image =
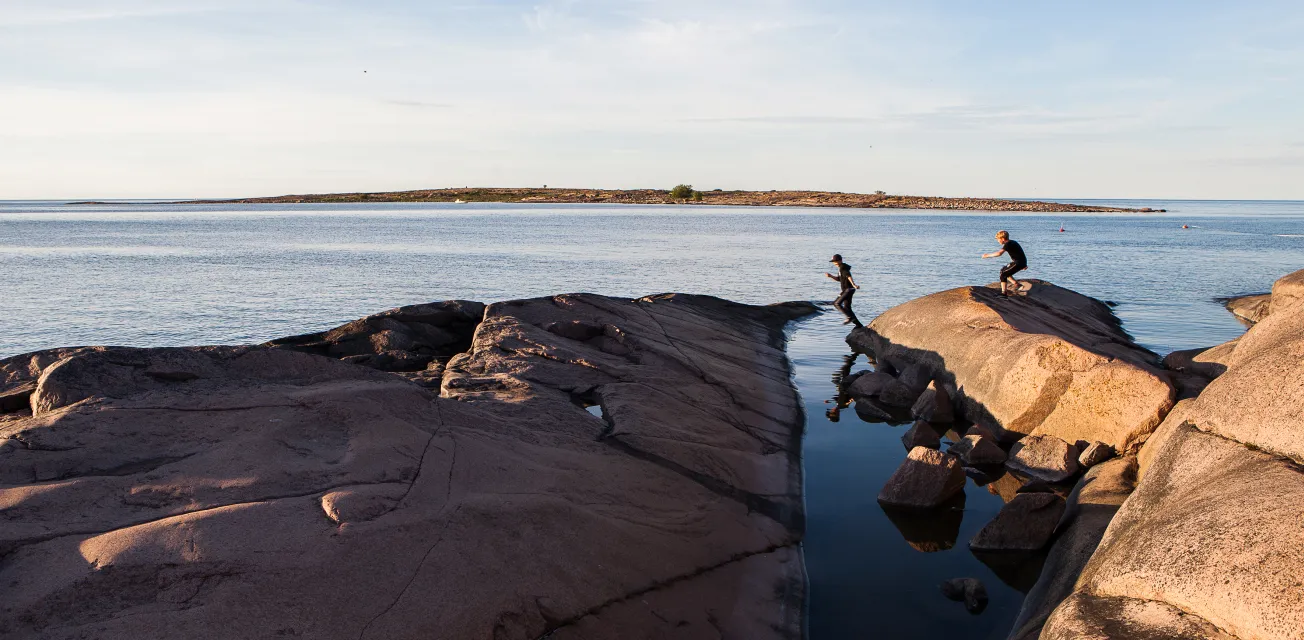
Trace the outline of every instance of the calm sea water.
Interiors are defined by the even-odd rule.
[[[1238,335],[1243,329],[1213,298],[1268,289],[1275,277],[1304,267],[1304,202],[1200,202],[1116,201],[1123,206],[1166,208],[1168,213],[1140,215],[1053,215],[771,208],[410,204],[217,206],[132,205],[80,206],[41,202],[0,203],[0,357],[55,346],[87,344],[158,345],[245,343],[318,330],[393,306],[451,298],[489,301],[576,291],[632,296],[668,291],[706,293],[752,303],[833,298],[837,286],[822,276],[834,252],[844,254],[861,286],[855,308],[865,322],[892,305],[944,288],[993,281],[1001,262],[977,258],[996,247],[992,233],[1005,228],[1026,248],[1032,268],[1027,273],[1118,304],[1116,310],[1139,341],[1158,352],[1216,344]],[[971,483],[955,522],[932,523],[954,547],[926,553],[907,543],[903,529],[917,540],[919,523],[892,522],[874,500],[878,490],[904,457],[900,427],[862,422],[848,409],[835,423],[827,415],[838,375],[868,366],[862,358],[848,366],[843,319],[834,312],[793,326],[790,347],[808,418],[805,448],[808,530],[805,546],[811,584],[810,627],[812,638],[1004,638],[1035,564],[1006,566],[976,558],[964,544],[1001,506],[1001,500]],[[988,586],[992,604],[977,617],[941,597],[937,585],[943,578],[977,576]]]

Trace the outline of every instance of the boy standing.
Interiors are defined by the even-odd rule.
[[[1011,262],[1000,270],[1001,294],[1007,296],[1007,280],[1013,291],[1017,291],[1021,285],[1012,275],[1027,268],[1027,261],[1026,256],[1021,246],[1018,242],[1011,240],[1007,231],[1001,230],[996,233],[995,238],[1001,243],[1002,247],[999,251],[983,254],[982,258],[992,258],[1007,254],[1011,257]]]

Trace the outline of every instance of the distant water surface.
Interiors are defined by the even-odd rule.
[[[95,344],[150,346],[255,342],[318,330],[394,306],[452,298],[488,301],[582,291],[629,297],[667,291],[689,291],[755,303],[834,298],[836,285],[823,277],[830,254],[843,253],[861,286],[855,306],[864,321],[891,306],[940,289],[993,281],[1002,261],[977,258],[996,247],[994,231],[1007,228],[1029,253],[1029,277],[1042,278],[1111,302],[1137,340],[1158,352],[1216,344],[1241,334],[1243,329],[1213,298],[1267,290],[1276,277],[1304,267],[1304,202],[1080,201],[1089,204],[1169,209],[1165,214],[1032,214],[785,208],[485,204],[277,205],[130,205],[76,206],[46,202],[0,202],[0,357],[56,346]],[[880,487],[906,454],[898,439],[904,428],[862,422],[848,409],[835,423],[826,416],[839,374],[868,366],[862,358],[846,368],[843,318],[829,313],[792,326],[789,349],[808,414],[805,448],[808,530],[805,547],[811,585],[811,638],[1004,638],[1021,601],[1019,567],[995,570],[969,553],[964,543],[1000,508],[1001,500],[970,483],[952,548],[928,553],[917,550],[874,501]],[[938,594],[939,580],[969,575],[983,579],[993,599],[988,609],[976,617]]]

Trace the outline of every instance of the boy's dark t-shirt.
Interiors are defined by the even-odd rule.
[[[853,289],[851,282],[851,266],[845,263],[841,263],[839,266],[839,276],[838,280],[841,286],[842,291]]]
[[[1009,240],[1003,245],[1003,249],[1011,259],[1013,263],[1019,266],[1026,267],[1027,263],[1025,254],[1021,246],[1017,241]]]

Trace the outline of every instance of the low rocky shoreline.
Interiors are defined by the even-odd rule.
[[[804,418],[784,349],[784,326],[817,310],[809,302],[755,307],[702,296],[669,294],[632,300],[576,294],[490,304],[453,300],[390,310],[325,331],[240,347],[53,349],[0,361],[0,638],[258,637],[371,638],[481,637],[520,638],[803,637],[806,587],[801,545],[805,524],[800,450]],[[1227,301],[1254,321],[1244,336],[1222,345],[1160,356],[1133,342],[1107,304],[1039,280],[1023,295],[1003,297],[991,285],[942,291],[892,308],[846,337],[876,368],[840,380],[857,413],[871,421],[914,422],[902,436],[906,459],[883,487],[867,487],[917,550],[950,548],[959,526],[952,504],[971,479],[1007,503],[967,544],[973,553],[1037,576],[1008,637],[1015,640],[1126,639],[1288,640],[1304,637],[1304,449],[1304,270],[1279,279],[1270,294]],[[980,614],[987,593],[973,577],[955,576],[939,593]],[[934,540],[927,530],[950,529],[952,541]]]
[[[1161,212],[1165,210],[1145,208],[1138,209],[990,198],[958,198],[814,191],[729,191],[719,190],[699,192],[700,199],[678,199],[671,197],[670,191],[650,189],[620,190],[595,189],[452,188],[393,192],[292,195],[240,199],[187,201],[179,204],[281,204],[294,203],[485,202],[560,204],[645,204],[817,207],[956,210],[1035,212]]]

